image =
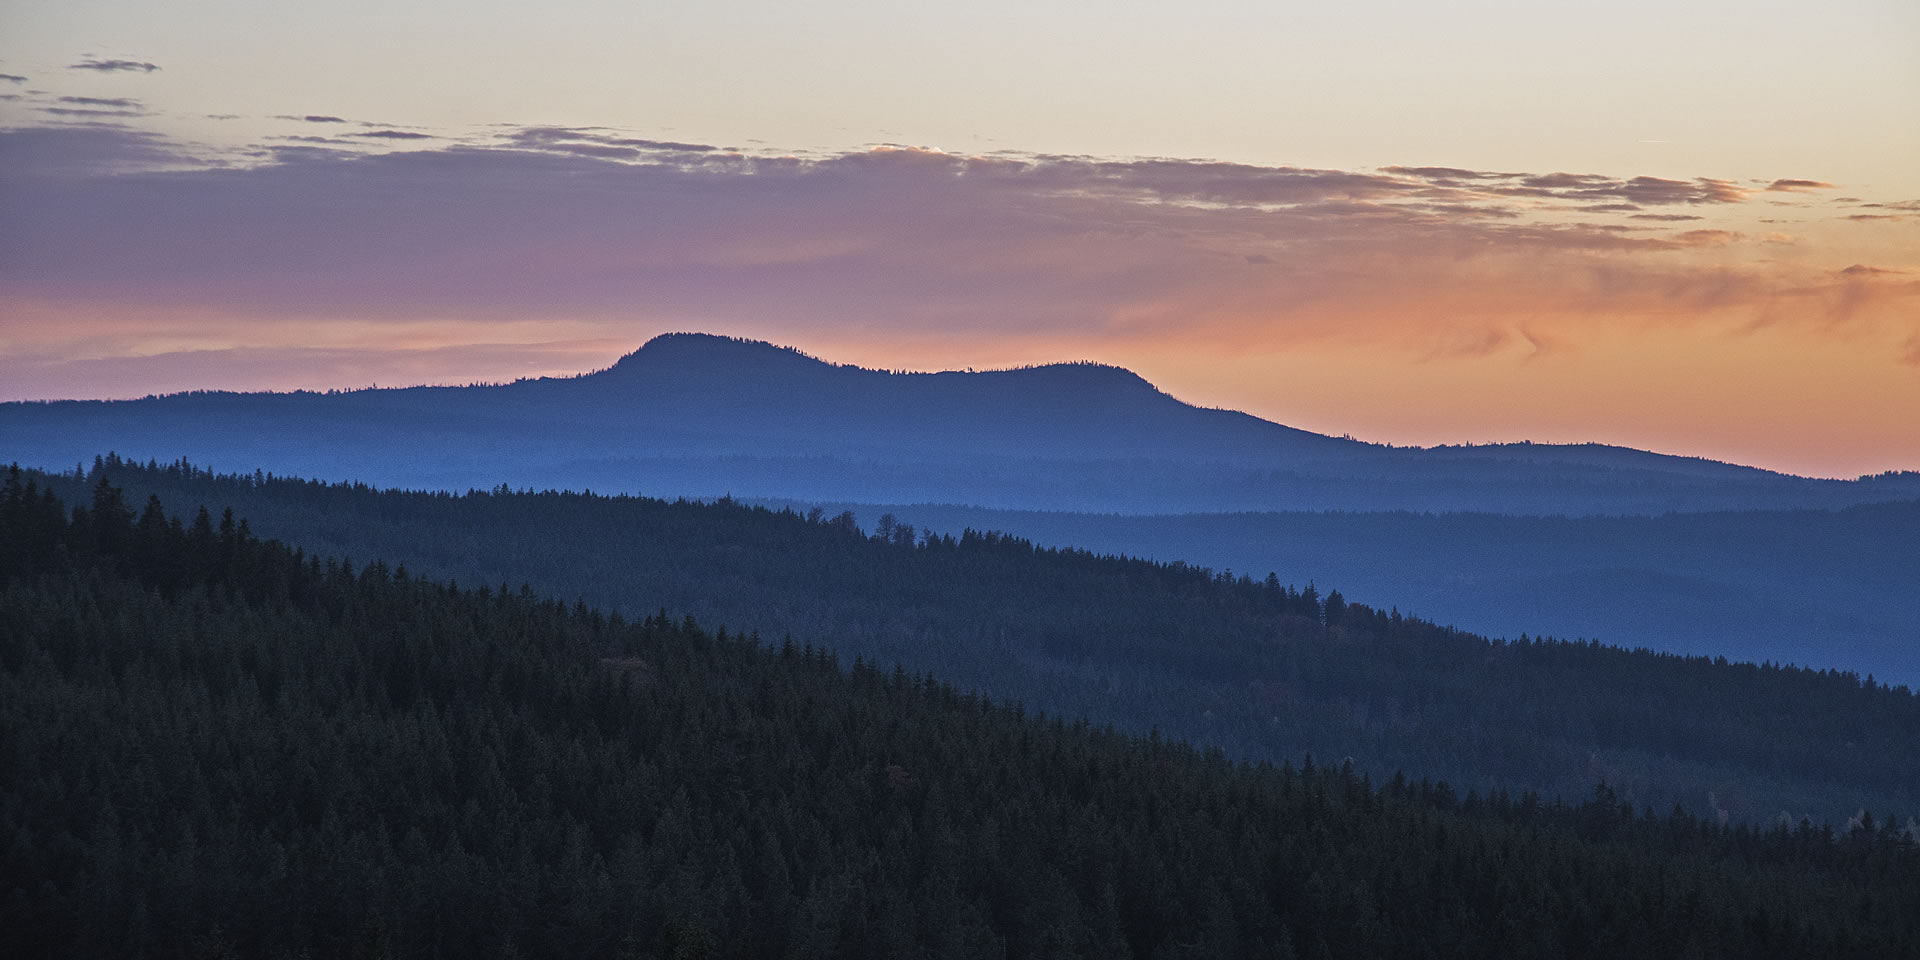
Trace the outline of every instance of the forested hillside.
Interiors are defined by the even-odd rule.
[[[179,513],[230,505],[260,532],[324,555],[401,562],[418,574],[563,598],[637,619],[661,611],[837,650],[841,656],[932,672],[954,685],[1064,716],[1223,747],[1233,759],[1283,761],[1306,754],[1346,759],[1376,780],[1406,769],[1475,790],[1582,797],[1604,780],[1632,804],[1765,823],[1781,819],[1840,823],[1864,809],[1905,820],[1920,811],[1920,697],[1846,673],[1735,663],[1548,640],[1492,641],[1409,617],[1379,597],[1380,610],[1318,587],[1066,550],[1041,550],[1016,537],[976,533],[928,538],[909,528],[860,530],[850,518],[816,517],[744,506],[548,493],[403,493],[258,476],[217,478],[183,465],[140,467],[105,459],[84,477],[27,476],[81,499],[104,477]]]
[[[1913,957],[1920,906],[1920,851],[1883,816],[1834,831],[1807,824],[1760,829],[1637,808],[1604,788],[1577,805],[1398,778],[1376,783],[1344,767],[1236,766],[1217,752],[1045,718],[917,674],[700,628],[689,618],[627,619],[517,591],[464,589],[379,562],[355,566],[252,538],[245,524],[201,510],[168,515],[156,498],[136,512],[103,476],[77,510],[15,474],[0,492],[0,919],[10,956],[1130,957]],[[1246,587],[1147,565],[1123,565],[1143,591],[1238,596]],[[999,542],[913,547],[916,556],[962,560],[1034,552]],[[1589,664],[1624,655],[1529,646],[1527,656]],[[851,556],[888,547],[831,527]],[[1833,682],[1744,671],[1754,686]],[[1665,664],[1678,675],[1719,676],[1726,668]],[[738,522],[787,525],[776,515],[740,510]],[[798,544],[822,526],[794,520]],[[1048,563],[1108,563],[1055,553]]]
[[[1070,546],[1245,570],[1303,571],[1354,596],[1387,599],[1426,618],[1490,636],[1548,633],[1660,650],[1853,670],[1890,684],[1920,685],[1920,499],[1837,509],[1704,512],[1640,516],[1538,517],[1482,513],[1344,512],[1278,512],[1152,516],[1000,510],[952,505],[766,501],[770,507],[823,508],[829,516],[850,509],[868,520],[888,513],[942,532],[1009,529],[1044,546]]]

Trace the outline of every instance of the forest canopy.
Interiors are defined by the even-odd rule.
[[[22,474],[83,503],[102,477],[126,488],[136,504],[155,494],[174,513],[230,506],[261,533],[325,556],[403,563],[414,573],[470,585],[507,585],[637,619],[661,611],[835,650],[845,666],[855,657],[936,675],[957,687],[1136,734],[1151,732],[1224,749],[1234,760],[1296,762],[1303,754],[1348,759],[1376,781],[1406,769],[1476,790],[1583,797],[1603,780],[1634,804],[1762,823],[1805,818],[1839,824],[1863,810],[1920,815],[1920,696],[1852,673],[1682,656],[1543,637],[1488,638],[1428,622],[1392,606],[1393,597],[1353,597],[1331,584],[1037,546],[1020,536],[977,530],[938,535],[900,523],[745,505],[499,488],[460,495],[386,490],[255,474],[221,477],[183,463],[134,465],[108,455],[75,475]]]
[[[14,472],[0,497],[0,706],[0,913],[15,956],[424,956],[841,957],[1744,956],[1911,956],[1920,909],[1920,851],[1887,817],[1765,827],[1634,807],[1605,785],[1575,803],[1399,776],[1377,782],[1345,763],[1248,764],[1155,735],[1134,736],[964,692],[925,674],[720,630],[658,614],[635,620],[519,590],[467,589],[377,561],[357,565],[259,539],[229,512],[169,515],[156,497],[134,510],[104,477],[77,508]]]

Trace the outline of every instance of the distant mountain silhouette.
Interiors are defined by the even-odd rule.
[[[984,372],[892,373],[830,363],[769,343],[701,334],[659,336],[605,370],[570,378],[545,378],[502,385],[282,393],[201,392],[131,400],[0,404],[0,458],[57,469],[111,450],[135,459],[187,457],[220,470],[261,470],[387,485],[460,489],[508,485],[701,496],[734,495],[881,502],[948,502],[1007,508],[1143,513],[1254,510],[1463,510],[1539,514],[1628,514],[1739,508],[1823,508],[1920,497],[1920,473],[1849,481],[1816,480],[1705,460],[1598,445],[1511,444],[1473,447],[1397,448],[1311,433],[1233,411],[1202,408],[1178,401],[1129,370],[1086,362]]]

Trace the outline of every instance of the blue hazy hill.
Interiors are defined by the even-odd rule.
[[[1467,447],[1398,448],[1315,434],[1241,413],[1187,405],[1125,369],[1083,362],[984,372],[894,373],[833,364],[772,344],[699,334],[671,334],[656,338],[607,369],[578,377],[525,380],[508,384],[288,393],[194,392],[133,400],[0,403],[0,456],[45,468],[62,469],[111,449],[135,460],[187,458],[215,468],[455,490],[501,484],[693,496],[720,495],[876,502],[947,502],[1013,509],[1138,513],[1355,510],[1474,511],[1510,514],[1655,514],[1672,511],[1839,507],[1920,497],[1920,474],[1894,474],[1848,481],[1802,478],[1744,466],[1601,445],[1511,444]]]

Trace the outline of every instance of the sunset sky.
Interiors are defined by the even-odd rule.
[[[0,399],[131,396],[188,389],[280,389],[491,381],[600,368],[661,331],[698,330],[769,339],[830,359],[888,368],[943,369],[1091,358],[1130,367],[1175,396],[1329,433],[1400,443],[1596,440],[1834,477],[1920,466],[1920,8],[1910,0],[1581,4],[968,3],[511,3],[0,0]]]

